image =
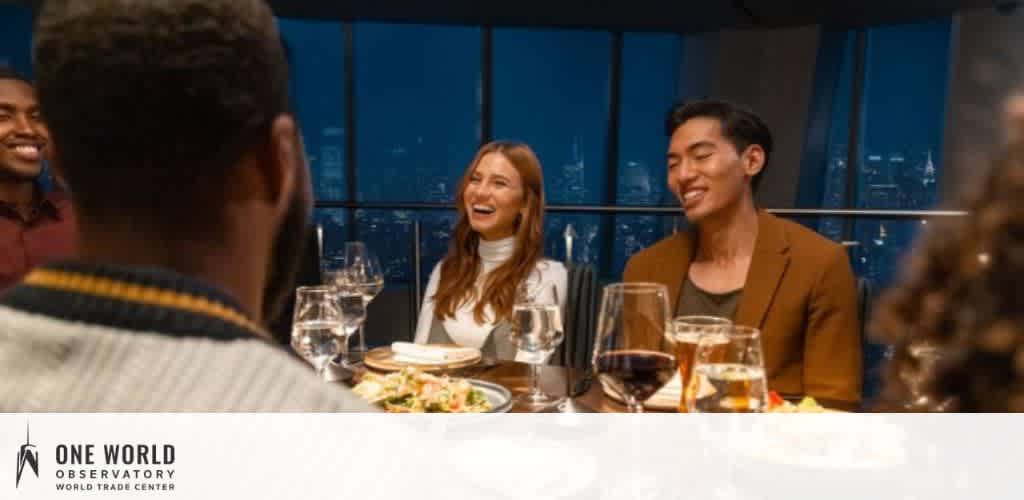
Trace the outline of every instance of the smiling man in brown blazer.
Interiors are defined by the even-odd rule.
[[[753,194],[773,148],[770,131],[757,115],[727,102],[703,100],[677,106],[670,112],[666,127],[670,140],[668,155],[668,185],[678,198],[692,229],[677,233],[634,255],[625,267],[624,280],[665,283],[676,315],[711,315],[731,318],[736,324],[760,328],[769,388],[787,397],[812,396],[833,407],[849,409],[857,405],[861,399],[862,365],[855,282],[844,248],[795,223],[780,219],[755,207]]]

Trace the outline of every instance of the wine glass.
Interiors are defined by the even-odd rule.
[[[667,288],[659,283],[613,283],[604,287],[592,362],[598,378],[605,387],[617,394],[626,402],[629,413],[643,413],[643,402],[671,380],[677,368],[675,357],[670,352],[665,336],[670,314]]]
[[[353,285],[359,287],[364,296],[364,300],[369,304],[384,288],[384,274],[378,259],[368,248],[365,243],[358,241],[345,243],[344,266],[349,272],[348,278]]]
[[[721,332],[722,328],[733,324],[731,320],[722,317],[693,315],[694,316],[680,316],[673,319],[671,323],[672,327],[668,334],[669,343],[673,346],[675,355],[677,359],[681,385],[681,395],[678,408],[679,412],[687,412],[685,389],[689,388],[689,383],[693,370],[694,359],[699,341],[705,334]]]
[[[694,358],[694,365],[689,387],[684,392],[687,402],[687,409],[691,412],[741,413],[763,412],[766,406],[767,390],[760,331],[755,328],[733,325],[720,328],[718,332],[706,334],[700,338]]]
[[[378,259],[368,248],[364,241],[346,242],[344,257],[344,272],[342,276],[346,285],[357,291],[362,295],[365,307],[384,289],[384,275]],[[352,361],[357,362],[361,360],[366,351],[365,335],[362,322],[358,330],[358,343],[357,352]]]
[[[346,368],[354,366],[360,360],[353,360],[350,355],[349,342],[351,336],[362,329],[366,319],[366,302],[364,291],[361,287],[348,284],[342,280],[341,284],[336,284],[333,288],[336,302],[341,314],[341,326],[344,333],[344,341],[341,353],[341,366]],[[343,274],[348,271],[339,271]]]
[[[519,403],[535,409],[543,408],[557,403],[561,400],[544,392],[539,386],[541,366],[547,361],[564,338],[560,306],[558,300],[556,287],[549,283],[542,283],[535,286],[525,284],[519,288],[513,310],[513,319],[511,341],[518,349],[520,354],[530,366],[530,382],[528,392],[516,399]]]
[[[909,356],[916,361],[916,365],[906,364],[900,371],[900,377],[908,388],[909,398],[904,404],[904,410],[916,412],[945,411],[950,403],[937,401],[931,394],[927,387],[932,381],[935,375],[936,368],[941,359],[941,350],[939,346],[929,342],[915,342],[908,347]]]
[[[328,286],[304,286],[297,289],[291,336],[291,345],[294,350],[316,368],[318,375],[323,377],[327,363],[343,349],[345,343],[342,316],[335,300],[334,291]]]

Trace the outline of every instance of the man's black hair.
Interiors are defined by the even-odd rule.
[[[4,65],[0,65],[0,80],[13,80],[20,81],[24,83],[29,85],[33,85],[31,81],[25,76],[19,72],[8,66]]]

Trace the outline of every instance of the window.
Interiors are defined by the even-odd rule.
[[[609,101],[609,74],[612,36],[607,32],[571,30],[494,29],[493,35],[493,129],[495,138],[517,140],[530,144],[543,164],[546,197],[549,204],[601,204],[610,201],[605,199],[608,167],[606,163]],[[547,214],[546,251],[550,258],[565,260],[563,232],[571,222],[579,237],[574,245],[575,261],[596,264],[600,262],[602,247],[599,240],[602,231],[600,217],[574,214]]]
[[[481,32],[479,28],[360,23],[354,26],[356,98],[356,132],[357,200],[362,201],[387,202],[452,202],[462,173],[473,157],[480,142],[480,122]]]
[[[609,102],[609,72],[611,45],[611,35],[607,32],[546,30],[495,29],[493,33],[493,129],[495,138],[520,140],[530,145],[539,157],[544,169],[546,195],[550,204],[599,204],[604,202],[606,175],[606,143]]]
[[[616,193],[618,205],[659,206],[679,206],[667,186],[666,154],[668,141],[663,125],[668,111],[678,98],[682,38],[676,35],[627,33],[623,36],[621,90],[619,108],[620,121],[618,130],[619,158]],[[633,253],[656,242],[673,230],[673,217],[649,215],[618,215],[613,218],[615,223],[612,268],[608,274],[616,279],[621,276],[625,263]]]
[[[463,171],[472,159],[479,144],[480,124],[481,30],[477,28],[361,23],[354,26],[356,98],[356,165],[357,200],[365,202],[452,202]],[[377,251],[391,284],[411,284],[414,274],[411,260],[414,222],[421,221],[422,278],[425,282],[433,266],[446,250],[455,217],[447,211],[359,210],[356,215],[357,236]]]
[[[947,19],[933,22],[873,28],[867,31],[867,47],[862,114],[861,143],[857,181],[857,206],[861,208],[884,209],[930,209],[936,201],[938,170],[941,149],[950,55],[951,22]],[[856,263],[859,273],[871,280],[876,288],[887,286],[902,254],[908,249],[922,224],[914,220],[876,220],[857,220],[854,237],[861,242],[861,254]]]
[[[26,75],[31,75],[32,56],[31,51],[33,24],[33,15],[29,8],[13,5],[0,5],[0,66],[7,66],[14,70]]]
[[[345,37],[342,23],[285,19],[278,21],[290,62],[293,103],[302,130],[308,159],[312,173],[315,197],[319,201],[342,201],[347,199],[346,156],[344,53]]]
[[[802,208],[848,208],[851,202],[847,198],[849,136],[851,124],[850,110],[853,90],[856,41],[856,31],[827,31],[822,34],[816,64],[816,70],[807,137],[799,182],[797,205]],[[836,217],[800,219],[804,223],[835,242],[844,239],[844,219]]]
[[[342,257],[344,250],[344,243],[347,239],[347,209],[337,209],[317,208],[314,214],[314,223],[320,226],[323,231],[323,257],[322,268],[333,268],[337,258]]]

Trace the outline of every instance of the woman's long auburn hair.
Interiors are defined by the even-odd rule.
[[[458,217],[451,246],[441,266],[439,283],[435,297],[435,317],[440,320],[453,317],[457,309],[465,303],[475,301],[474,318],[478,323],[484,323],[486,306],[490,305],[495,315],[494,321],[511,318],[518,285],[526,279],[542,256],[543,236],[543,218],[545,203],[541,165],[533,151],[526,144],[504,141],[494,141],[481,147],[463,175],[456,199]],[[470,179],[483,157],[491,153],[502,154],[515,168],[521,176],[525,216],[518,219],[515,230],[515,251],[510,259],[489,273],[479,297],[475,285],[482,266],[478,252],[480,235],[471,228],[465,204],[465,192]]]

